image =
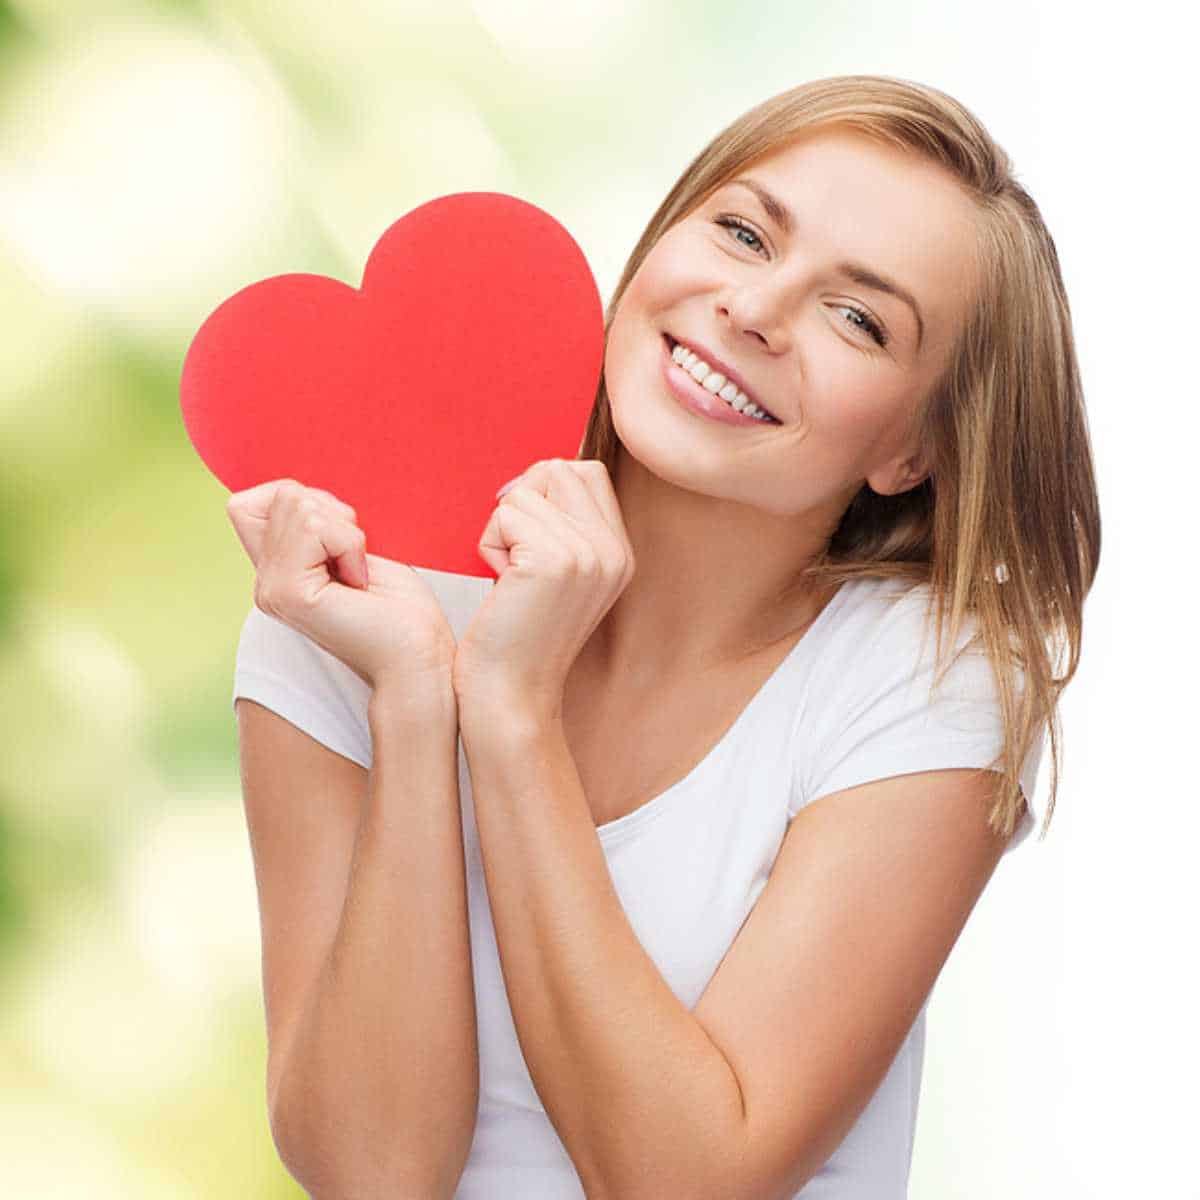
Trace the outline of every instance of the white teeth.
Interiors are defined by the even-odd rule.
[[[672,349],[672,359],[708,390],[727,402],[737,411],[765,422],[774,420],[768,414],[750,401],[748,397],[721,373],[715,371],[692,351],[677,343]]]

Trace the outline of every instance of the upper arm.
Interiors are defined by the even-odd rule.
[[[241,780],[260,909],[263,987],[268,1039],[267,1093],[273,1124],[279,1083],[293,1034],[305,1010],[339,926],[367,781],[368,769],[331,750],[265,706],[243,697],[236,702],[240,750]]]
[[[972,769],[941,769],[880,779],[825,796],[802,809],[791,821],[767,884],[693,1012],[729,1063],[741,1087],[745,1113],[740,1153],[729,1160],[741,1196],[789,1197],[820,1169],[851,1129],[884,1078],[1004,850],[1005,840],[988,827],[987,814],[999,774]]]

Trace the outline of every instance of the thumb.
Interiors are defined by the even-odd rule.
[[[509,551],[489,545],[480,544],[477,548],[478,555],[495,573],[498,577],[503,574],[509,564]]]
[[[369,556],[365,552],[357,554],[348,553],[331,561],[331,575],[340,582],[351,587],[365,589],[369,588],[369,569],[368,560]]]

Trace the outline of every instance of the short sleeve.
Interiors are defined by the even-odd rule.
[[[804,732],[798,729],[794,736],[805,749],[797,757],[789,817],[822,796],[878,779],[935,769],[988,767],[1002,751],[1003,730],[997,690],[985,652],[979,646],[958,654],[932,693],[935,637],[931,629],[926,640],[919,606],[907,598],[879,616],[853,650],[846,649],[839,665],[839,683],[828,688],[819,718]],[[1037,781],[1046,738],[1044,729],[1027,754],[1019,776],[1028,809],[1017,825],[1004,853],[1022,844],[1043,819]],[[968,627],[954,649],[960,651],[970,636]]]
[[[295,629],[253,606],[243,625],[237,650],[232,702],[241,696],[255,701],[277,713],[322,744],[368,769],[373,762],[368,717],[371,688],[347,665]]]

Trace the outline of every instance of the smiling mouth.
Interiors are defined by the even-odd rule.
[[[760,423],[767,424],[782,425],[781,421],[756,401],[751,401],[768,419]],[[663,332],[663,338],[667,345],[669,354],[673,353],[674,348],[681,344],[678,340],[673,338],[669,333]],[[736,411],[741,412],[737,409],[729,401],[725,401],[715,393],[712,394],[718,399],[722,399],[722,402],[727,404]],[[678,364],[682,370],[689,375],[691,374],[682,364]],[[739,387],[738,391],[745,395],[744,390]],[[685,349],[690,349],[690,347],[685,347]],[[716,368],[711,369],[716,370]]]

